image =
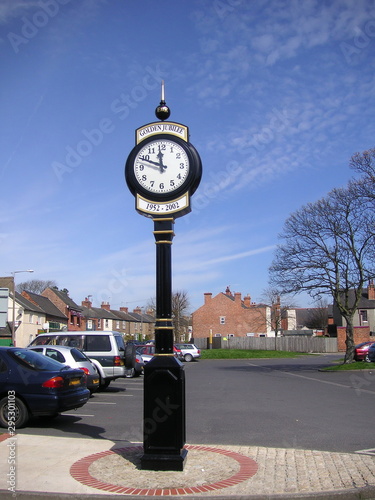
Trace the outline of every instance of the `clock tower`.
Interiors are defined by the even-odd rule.
[[[164,92],[164,82],[162,82],[161,101],[155,112],[156,116],[160,121],[147,124],[137,129],[135,135],[135,145],[127,159],[125,167],[125,178],[129,189],[135,198],[135,210],[141,214],[154,220],[154,234],[156,246],[156,310],[155,333],[155,356],[144,367],[144,419],[143,423],[144,453],[141,459],[142,468],[148,470],[169,470],[182,471],[188,451],[184,448],[186,438],[185,421],[185,376],[183,364],[174,356],[173,344],[174,338],[172,315],[172,278],[171,249],[174,232],[173,228],[175,219],[191,212],[190,200],[200,183],[202,172],[201,160],[197,151],[189,141],[189,131],[187,126],[174,122],[166,121],[170,115],[170,110],[165,101]]]

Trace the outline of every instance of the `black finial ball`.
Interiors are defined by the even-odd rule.
[[[161,101],[159,106],[156,108],[155,113],[156,117],[161,120],[163,121],[169,118],[170,114],[170,110],[168,106],[165,103],[165,101]]]

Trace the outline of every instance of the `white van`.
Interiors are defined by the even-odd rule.
[[[30,343],[28,347],[47,344],[52,345],[59,345],[75,347],[85,353],[96,367],[100,377],[100,387],[104,388],[108,387],[111,381],[121,377],[126,377],[128,369],[134,368],[135,358],[133,347],[126,348],[122,336],[119,332],[111,331],[73,331],[71,332],[62,332],[46,333],[40,334]]]

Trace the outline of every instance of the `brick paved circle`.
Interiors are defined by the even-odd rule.
[[[131,446],[119,449],[105,451],[90,455],[79,460],[71,466],[70,471],[72,477],[83,484],[94,488],[110,492],[122,494],[151,496],[180,495],[202,493],[217,490],[236,485],[250,478],[255,475],[258,469],[257,463],[252,459],[241,454],[223,449],[197,445],[187,445],[186,449],[191,450],[214,453],[225,456],[234,460],[239,464],[239,471],[232,476],[210,484],[203,484],[199,486],[172,488],[137,488],[118,485],[108,483],[94,477],[89,473],[89,468],[95,461],[114,454],[120,454],[125,451],[128,454],[135,454],[143,452],[143,446]]]

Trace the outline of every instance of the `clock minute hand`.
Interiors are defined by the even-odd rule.
[[[158,167],[159,169],[160,167],[160,162],[155,162],[151,160],[147,159],[144,157],[140,158],[141,161],[149,163]]]

